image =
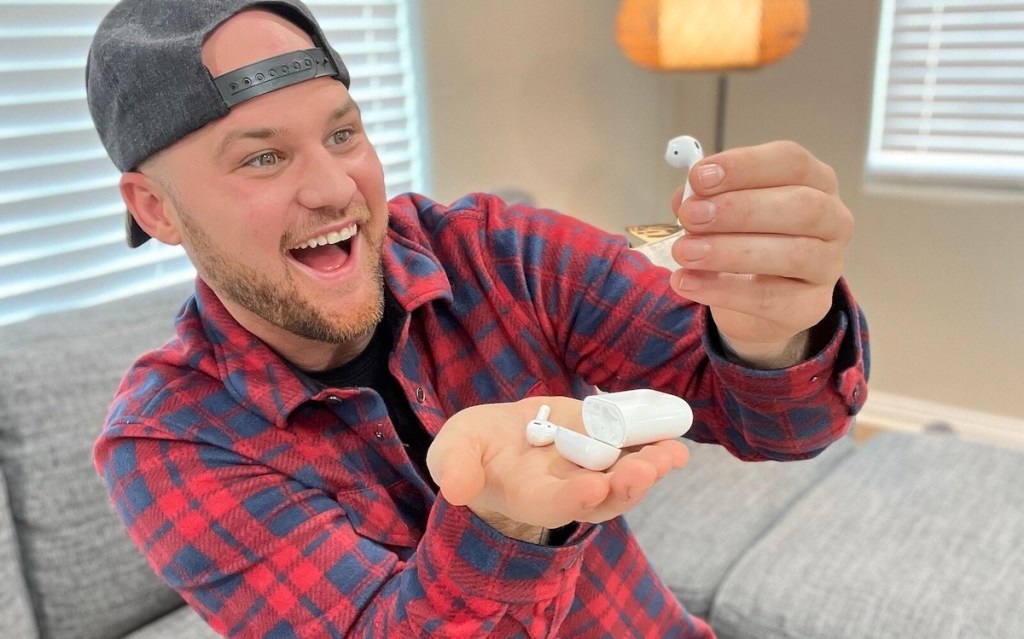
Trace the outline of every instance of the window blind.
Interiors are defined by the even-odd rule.
[[[117,187],[119,177],[96,135],[85,100],[84,70],[87,53],[95,27],[115,2],[82,0],[3,1],[0,5],[0,294],[0,326],[52,311],[94,304],[192,279],[195,273],[181,249],[151,241],[137,249],[128,249],[124,240],[124,208]],[[333,46],[341,53],[352,76],[351,94],[359,102],[367,129],[383,163],[389,195],[423,188],[423,152],[418,141],[417,87],[411,47],[410,0],[308,0]]]
[[[882,182],[915,182],[1024,191],[1024,0],[884,0],[882,4],[871,133],[867,159],[867,179]]]

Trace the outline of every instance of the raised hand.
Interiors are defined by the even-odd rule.
[[[704,159],[692,168],[690,178],[696,194],[680,205],[682,189],[677,192],[672,205],[687,234],[676,241],[671,254],[681,267],[670,277],[673,288],[686,297],[708,306],[726,346],[738,356],[757,366],[778,367],[792,364],[802,357],[808,330],[818,324],[831,309],[833,289],[843,270],[843,253],[853,234],[853,217],[839,198],[835,171],[793,142],[775,142],[753,147],[731,149]]]

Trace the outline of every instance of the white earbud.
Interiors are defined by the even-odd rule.
[[[673,167],[687,170],[687,178],[683,196],[683,201],[693,194],[688,178],[690,169],[703,158],[703,151],[699,142],[692,136],[683,135],[672,139],[668,143],[665,155],[666,162]]]
[[[548,420],[551,408],[547,405],[541,405],[535,418],[526,424],[526,438],[531,445],[541,447],[554,443],[557,450],[562,457],[582,467],[596,471],[601,471],[610,467],[618,458],[621,451],[617,448],[566,428],[558,426]]]
[[[554,424],[547,420],[550,415],[550,407],[546,404],[540,406],[537,416],[527,424],[526,431],[526,436],[529,443],[534,446],[546,446],[552,444],[555,440],[558,427]]]

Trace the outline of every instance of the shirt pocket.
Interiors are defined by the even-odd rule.
[[[394,549],[415,549],[423,535],[423,531],[430,505],[422,503],[422,498],[416,488],[404,478],[388,486],[377,485],[338,494],[337,500],[358,535],[369,540]]]

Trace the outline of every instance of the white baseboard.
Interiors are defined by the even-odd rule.
[[[961,439],[1001,446],[1024,449],[1024,420],[941,404],[929,401],[875,390],[871,390],[866,404],[857,417],[858,424],[877,429],[907,432],[924,432],[927,426],[939,423],[947,424]]]

